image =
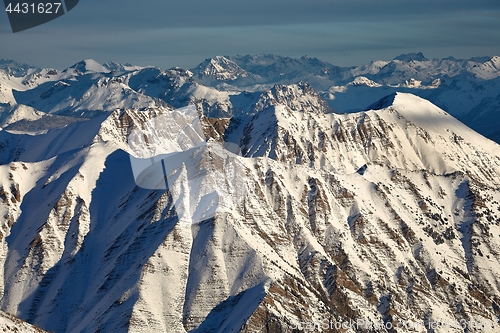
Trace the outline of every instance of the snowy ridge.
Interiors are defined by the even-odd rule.
[[[359,113],[350,115],[320,114],[305,111],[295,111],[282,105],[278,105],[258,113],[243,131],[244,135],[240,142],[243,152],[248,156],[267,156],[280,161],[288,161],[292,155],[297,163],[338,172],[354,172],[366,163],[376,163],[406,170],[419,170],[424,169],[440,174],[467,170],[477,177],[486,179],[496,185],[500,185],[500,179],[487,175],[498,175],[500,163],[498,145],[491,145],[490,141],[479,135],[429,102],[409,94],[394,94],[374,106],[382,110]],[[466,160],[463,156],[470,156]],[[398,152],[404,151],[405,155]]]
[[[24,132],[29,133],[47,130],[52,128],[63,127],[69,124],[87,120],[84,118],[79,118],[58,116],[47,114],[25,105],[19,104],[9,107],[0,107],[0,128],[11,131]]]
[[[17,318],[16,317],[0,311],[0,329],[4,332],[32,333],[44,333],[45,331],[37,327],[34,327],[23,321]]]

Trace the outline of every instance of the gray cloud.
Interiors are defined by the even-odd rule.
[[[287,0],[255,0],[251,1],[233,0],[145,0],[141,1],[123,0],[82,0],[74,10],[57,20],[27,31],[15,34],[10,33],[4,19],[0,23],[0,58],[11,58],[41,66],[65,67],[84,58],[93,58],[101,62],[112,60],[147,65],[193,67],[205,58],[219,54],[275,53],[292,56],[310,55],[341,65],[353,65],[376,59],[390,59],[403,52],[423,51],[429,57],[442,57],[450,55],[457,57],[500,54],[500,39],[497,35],[500,30],[500,3],[496,0],[432,0],[411,1],[407,0]]]
[[[118,25],[130,27],[215,27],[250,25],[266,25],[312,23],[322,23],[335,21],[348,22],[354,20],[368,20],[372,21],[390,18],[392,20],[404,20],[409,17],[428,17],[463,12],[489,11],[493,8],[500,9],[500,4],[495,0],[421,0],[417,1],[403,0],[287,0],[203,0],[175,0],[171,1],[153,0],[136,1],[132,0],[111,0],[107,1],[97,0],[83,1],[78,9],[82,18],[92,17],[89,21],[97,21],[103,25]]]
[[[88,0],[80,2],[76,10],[66,17],[74,25],[93,26],[111,28],[123,28],[127,29],[153,27],[206,27],[223,26],[316,23],[338,21],[346,22],[354,20],[379,20],[388,18],[395,20],[421,16],[427,17],[460,12],[471,12],[483,10],[491,11],[493,9],[499,10],[500,6],[496,0],[479,0],[475,1],[465,0],[421,0],[417,1],[403,0],[279,0],[175,0],[171,1],[155,0]]]

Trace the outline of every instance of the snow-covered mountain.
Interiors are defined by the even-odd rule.
[[[238,72],[244,72],[246,76],[255,75],[255,81],[236,81],[231,84],[240,88],[246,85],[250,86],[256,83],[284,83],[295,83],[301,80],[309,83],[316,89],[321,91],[326,90],[332,85],[344,85],[350,82],[358,76],[364,76],[382,85],[399,85],[408,80],[413,79],[429,84],[435,79],[452,78],[461,74],[468,74],[475,80],[488,80],[496,78],[500,75],[500,61],[498,56],[473,58],[466,60],[451,57],[442,59],[428,59],[421,53],[413,53],[409,54],[403,54],[390,61],[377,60],[360,66],[346,67],[335,66],[316,58],[304,57],[296,59],[273,55],[219,56],[208,59],[191,71],[202,76],[207,68],[208,64],[218,64],[219,71],[226,67],[225,72],[231,68],[234,73],[226,79],[223,75],[219,75],[218,81],[233,81]]]
[[[189,104],[193,104],[197,106],[199,110],[203,110],[205,114],[217,117],[232,116],[232,105],[230,101],[231,93],[224,91],[220,91],[212,87],[205,86],[193,79],[193,72],[179,68],[174,68],[164,71],[158,68],[148,68],[128,74],[127,83],[133,90],[145,95],[157,98],[175,107],[183,107]]]
[[[500,83],[500,57],[481,57],[464,60],[451,57],[442,59],[428,59],[421,53],[401,54],[390,61],[373,61],[368,64],[355,67],[338,67],[314,58],[304,57],[296,59],[271,55],[239,56],[225,57],[226,61],[230,61],[238,66],[238,71],[245,71],[247,77],[254,73],[255,77],[249,80],[241,79],[237,80],[220,78],[214,81],[204,80],[203,83],[226,91],[266,91],[276,84],[293,84],[300,81],[307,82],[325,98],[333,109],[342,112],[356,112],[364,109],[372,103],[389,94],[397,92],[408,92],[429,100],[453,115],[467,121],[472,118],[464,116],[498,95]],[[221,59],[221,56],[204,61],[208,63]],[[496,117],[498,109],[492,110],[492,118]],[[192,70],[196,73],[200,72],[201,65]]]
[[[44,112],[53,114],[73,116],[87,117],[104,112],[110,112],[118,108],[141,108],[159,106],[164,104],[162,101],[143,94],[138,93],[122,82],[123,78],[90,73],[67,79],[43,83],[35,88],[25,91],[18,91],[14,92],[14,96],[17,103],[27,105]]]
[[[428,59],[424,56],[422,52],[417,52],[419,53],[414,53],[402,54],[394,58],[394,60],[398,60],[406,62],[415,61],[426,61],[430,60]]]
[[[347,80],[351,78],[353,74],[355,75],[364,74],[371,79],[379,83],[387,85],[397,85],[404,81],[412,78],[421,81],[429,83],[434,79],[448,77],[452,78],[458,75],[466,73],[472,74],[476,80],[487,80],[499,77],[499,69],[494,65],[498,62],[497,57],[493,57],[483,62],[471,60],[458,60],[453,58],[435,59],[430,60],[422,56],[415,56],[411,54],[404,54],[386,63],[380,70],[369,73],[364,73],[357,68],[352,69],[343,73],[343,77]]]
[[[153,67],[145,67],[133,66],[128,64],[124,65],[112,62],[100,65],[93,60],[88,59],[80,62],[63,71],[49,70],[42,69],[24,76],[14,77],[0,68],[0,103],[8,106],[19,104],[26,105],[43,112],[58,115],[81,117],[92,117],[103,112],[111,112],[119,108],[144,108],[160,106],[164,106],[168,103],[174,106],[181,107],[190,103],[195,104],[207,114],[214,116],[227,116],[232,114],[232,106],[230,100],[230,93],[200,84],[192,79],[193,73],[179,68],[174,68],[166,71]]]
[[[247,78],[250,80],[258,80],[259,76],[248,72],[241,68],[234,62],[225,57],[221,56],[216,56],[216,57],[207,59],[195,68],[193,71],[197,75],[201,82],[206,81],[212,82],[215,81],[233,81],[242,78]]]
[[[500,306],[500,146],[456,120],[453,115],[493,138],[498,140],[498,58],[428,59],[419,52],[356,67],[340,68],[310,57],[295,59],[271,55],[220,57],[209,59],[193,70],[133,66],[84,60],[65,70],[42,69],[1,60],[0,66],[0,309],[51,332],[270,332],[314,331],[314,326],[361,320],[376,323],[372,328],[348,328],[345,332],[386,332],[387,325],[414,325],[416,332],[429,332],[440,320],[442,332],[463,332],[462,323],[468,324],[468,332],[481,332],[483,323],[493,331],[499,330]],[[205,155],[192,151],[198,167],[180,167],[167,177],[168,190],[149,190],[136,185],[131,160],[130,135],[140,129],[149,129],[157,118],[189,103],[197,106],[207,147],[222,147],[223,140],[240,146],[243,157],[229,160],[223,149],[209,149]],[[194,214],[217,206],[217,201],[205,196],[215,183],[225,188],[228,197],[240,195],[231,210],[221,210],[199,223],[184,224],[179,206]],[[172,123],[164,124],[142,142],[152,151],[163,151],[170,146]],[[192,188],[192,180],[201,175],[210,179],[199,183],[203,191]]]
[[[39,68],[25,64],[20,64],[13,60],[10,60],[0,59],[0,70],[4,73],[10,76],[17,77],[21,77],[26,76],[30,74],[39,70],[41,70]]]
[[[298,84],[288,85],[276,85],[271,89],[263,93],[255,104],[253,111],[253,113],[258,113],[265,109],[275,105],[285,105],[289,108],[294,111],[330,113],[333,111],[323,99],[314,91],[310,85],[304,82],[299,82]]]
[[[101,65],[90,59],[84,60],[63,71],[37,68],[4,60],[0,63],[0,103],[5,105],[24,104],[43,112],[62,115],[93,117],[103,111],[110,112],[118,108],[142,108],[158,106],[163,102],[176,107],[182,107],[190,103],[196,104],[204,113],[213,117],[229,117],[252,113],[258,100],[276,85],[288,85],[306,82],[322,96],[332,108],[340,112],[358,112],[385,96],[397,92],[408,92],[427,99],[486,135],[490,134],[493,127],[499,125],[496,121],[487,128],[476,124],[474,119],[496,119],[498,108],[485,106],[498,96],[500,81],[499,57],[482,57],[463,60],[453,58],[437,59],[428,59],[421,53],[402,54],[391,61],[375,61],[356,67],[338,67],[318,59],[305,56],[297,59],[273,55],[219,56],[207,59],[191,71],[175,68],[166,71],[158,68],[127,65],[111,62]]]
[[[136,186],[130,165],[128,135],[154,116],[171,110],[164,105],[143,109],[124,109],[98,115],[87,121],[29,135],[0,130],[0,216],[4,217],[0,236],[1,309],[52,332],[273,332],[310,331],[307,327],[361,320],[375,322],[373,329],[347,328],[346,332],[387,332],[381,325],[414,324],[417,332],[429,332],[425,325],[468,323],[468,332],[482,332],[479,323],[498,331],[500,295],[500,146],[479,135],[430,102],[410,94],[393,94],[372,105],[369,111],[341,115],[332,113],[309,85],[278,85],[258,98],[260,108],[251,116],[220,123],[202,116],[206,135],[241,144],[247,196],[232,211],[220,213],[200,223],[189,225],[179,222],[171,192],[146,190]],[[145,91],[180,78],[156,71],[158,80],[142,86]],[[161,130],[155,140],[147,142],[151,146],[165,147]],[[180,177],[169,185],[187,189],[186,178]],[[440,331],[464,332],[460,325]],[[218,151],[212,151],[211,162],[218,163]],[[224,180],[226,175],[214,172],[213,179]],[[205,205],[202,197],[190,204]],[[223,135],[228,125],[234,129]]]
[[[86,59],[77,63],[65,70],[65,71],[74,75],[79,75],[93,73],[108,73],[110,72],[109,68],[106,67],[96,62],[95,60],[91,59]]]
[[[331,86],[333,77],[341,71],[340,67],[329,64],[318,59],[305,56],[298,59],[269,54],[259,54],[261,55],[229,56],[218,56],[207,59],[202,63],[191,70],[194,74],[196,79],[202,83],[216,88],[221,90],[236,91],[246,90],[247,91],[260,91],[268,89],[277,84],[294,84],[301,81],[307,82],[319,90],[326,90]]]
[[[42,83],[49,81],[53,81],[68,77],[68,74],[54,69],[39,68],[24,64],[20,64],[14,61],[0,59],[0,85],[12,89],[22,91],[33,88]],[[1,99],[0,103],[2,103]]]

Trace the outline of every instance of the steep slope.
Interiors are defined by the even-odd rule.
[[[15,99],[12,92],[12,88],[2,83],[0,83],[0,104],[7,105],[12,105],[16,103]]]
[[[480,323],[497,330],[500,299],[500,216],[500,163],[499,146],[478,135],[429,102],[408,94],[392,95],[376,105],[377,110],[348,115],[325,114],[321,109],[279,98],[282,93],[296,97],[299,86],[276,88],[269,103],[247,123],[241,142],[246,157],[239,160],[245,171],[246,197],[231,211],[220,212],[196,225],[181,222],[176,211],[177,200],[170,191],[152,191],[136,187],[130,164],[128,134],[169,109],[123,110],[34,136],[0,132],[0,208],[4,221],[1,228],[2,309],[43,328],[60,332],[238,332],[303,331],[319,322],[336,323],[361,319],[377,324],[371,328],[347,328],[347,332],[386,332],[385,327],[399,322],[418,325],[418,332],[428,332],[427,325],[467,322],[470,332],[481,332]],[[213,179],[229,183],[232,178],[219,171],[224,159],[219,150],[213,150],[200,165]],[[182,174],[168,186],[189,190],[189,178]],[[166,133],[159,130],[154,141],[147,141],[151,147],[165,147]],[[207,204],[202,197],[188,203],[202,208]],[[442,329],[447,332],[463,332],[460,326]]]
[[[30,333],[41,333],[46,332],[38,327],[34,327],[23,321],[17,318],[16,317],[0,311],[0,329],[4,332]]]
[[[231,96],[231,101],[233,108],[233,115],[230,126],[225,134],[225,140],[233,143],[239,145],[244,127],[248,121],[255,115],[263,111],[276,105],[281,105],[286,106],[291,110],[298,111],[300,110],[315,113],[331,113],[335,111],[330,108],[327,102],[317,93],[313,90],[309,84],[300,81],[298,84],[286,85],[275,85],[270,89],[261,93],[242,93]]]
[[[500,180],[486,175],[498,175],[498,146],[471,130],[429,102],[413,95],[399,93],[390,96],[372,106],[384,111],[370,111],[349,115],[328,114],[307,112],[293,112],[290,108],[280,105],[269,108],[257,114],[243,131],[244,135],[240,142],[244,154],[251,157],[266,156],[282,161],[290,161],[290,157],[295,158],[297,163],[338,172],[353,172],[368,162],[371,162],[407,170],[417,170],[424,169],[441,174],[461,170],[470,172],[480,179],[484,177],[495,184],[500,184]]]

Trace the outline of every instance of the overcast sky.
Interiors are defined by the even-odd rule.
[[[402,53],[423,52],[428,58],[453,56],[459,58],[487,55],[500,55],[500,0],[277,0],[80,0],[79,4],[71,11],[58,19],[32,29],[12,34],[5,11],[0,14],[0,58],[11,59],[37,66],[63,69],[83,59],[92,58],[102,63],[112,60],[139,65],[155,65],[166,69],[176,66],[190,69],[210,56],[225,55],[270,53],[294,57],[306,55],[324,60],[336,65],[358,65],[377,59],[389,60]]]

